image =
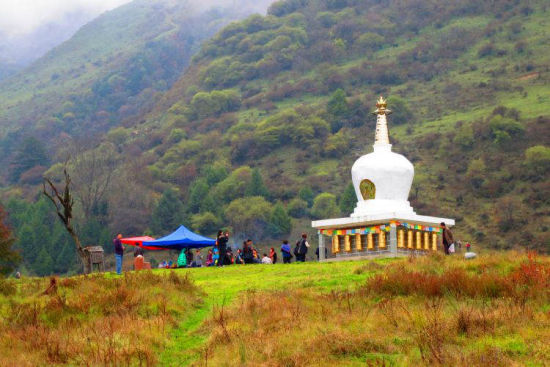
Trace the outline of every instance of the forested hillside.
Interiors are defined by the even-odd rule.
[[[460,1],[290,0],[273,3],[267,16],[255,16],[226,26],[201,48],[184,75],[165,93],[147,101],[142,116],[125,120],[119,111],[108,117],[114,127],[91,151],[60,147],[60,156],[71,157],[67,166],[80,183],[82,233],[90,243],[106,243],[112,233],[164,235],[181,222],[206,235],[228,225],[238,238],[250,237],[265,244],[309,229],[309,219],[350,215],[356,200],[350,182],[350,168],[357,157],[372,150],[375,120],[371,113],[378,94],[388,95],[390,135],[395,151],[406,155],[415,165],[415,179],[410,199],[419,214],[457,217],[456,237],[475,244],[499,248],[525,247],[549,251],[549,198],[550,142],[549,83],[550,47],[548,3],[544,1]],[[4,196],[29,196],[38,191],[20,181],[19,187],[5,192]],[[104,196],[89,197],[89,186],[108,184]],[[86,168],[96,161],[105,169],[92,176]],[[61,173],[62,164],[56,163],[46,174],[53,177]],[[25,246],[18,226],[19,246]],[[88,104],[76,102],[74,106],[82,109]],[[85,121],[75,114],[75,121]]]
[[[131,125],[135,116],[155,102],[157,93],[167,90],[186,68],[192,55],[199,49],[201,43],[230,21],[241,18],[266,8],[270,1],[244,1],[238,9],[227,0],[213,0],[205,2],[194,0],[177,1],[171,0],[137,0],[104,14],[83,27],[68,41],[57,47],[19,74],[0,83],[0,148],[2,153],[0,174],[10,183],[18,183],[24,170],[33,167],[9,167],[21,142],[30,137],[38,139],[54,160],[57,152],[56,145],[63,144],[67,138],[87,137],[104,134],[109,128],[122,124]],[[40,180],[40,172],[33,170],[31,179]],[[47,166],[43,160],[40,165]]]

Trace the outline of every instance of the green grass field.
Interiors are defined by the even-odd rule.
[[[30,278],[19,280],[3,280],[0,284],[0,366],[80,365],[245,366],[366,366],[450,365],[465,366],[508,365],[546,366],[549,362],[550,348],[546,342],[550,336],[550,258],[511,252],[493,252],[467,262],[461,256],[445,257],[436,253],[427,257],[322,263],[233,266],[210,268],[126,272],[122,277],[112,273],[58,279],[54,290],[43,293],[51,280],[44,278]]]
[[[321,264],[317,263],[292,264],[290,265],[278,264],[271,266],[230,266],[222,268],[205,268],[185,270],[195,281],[198,286],[206,292],[204,303],[191,317],[176,328],[172,334],[172,339],[161,356],[161,364],[176,365],[183,361],[190,362],[197,359],[197,352],[206,341],[208,336],[198,330],[204,320],[212,316],[212,307],[231,306],[239,295],[248,291],[289,291],[303,289],[308,289],[318,292],[329,292],[333,290],[351,290],[364,283],[368,273],[357,274],[353,271],[366,262],[342,262]],[[385,263],[392,260],[379,260],[376,262]]]

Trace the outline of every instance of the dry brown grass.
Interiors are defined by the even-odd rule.
[[[104,365],[151,366],[157,363],[156,351],[167,341],[167,332],[182,315],[192,308],[193,304],[200,301],[200,292],[187,277],[171,273],[167,276],[157,275],[150,272],[126,273],[122,278],[108,279],[102,276],[92,276],[63,279],[57,282],[57,290],[47,295],[40,295],[48,284],[48,279],[38,279],[22,283],[16,295],[0,306],[2,317],[0,323],[3,331],[0,335],[0,366],[13,366],[79,365],[86,366]]]
[[[203,331],[211,335],[198,366],[328,366],[339,365],[354,366],[433,365],[456,366],[523,365],[529,362],[540,365],[550,364],[550,347],[544,341],[550,340],[550,313],[548,309],[550,298],[550,264],[547,258],[540,260],[533,256],[513,256],[505,254],[469,262],[445,259],[437,256],[393,263],[385,267],[384,272],[369,278],[366,284],[353,291],[333,291],[324,295],[308,289],[289,292],[250,292],[243,296],[237,305],[229,309],[217,309],[213,317],[203,326]]]

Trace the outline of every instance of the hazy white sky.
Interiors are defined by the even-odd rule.
[[[0,33],[10,36],[23,34],[31,32],[36,28],[42,25],[52,22],[74,12],[86,12],[93,16],[98,15],[103,12],[114,8],[131,0],[0,0]]]

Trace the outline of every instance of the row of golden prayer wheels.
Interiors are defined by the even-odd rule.
[[[342,252],[362,251],[386,250],[388,245],[386,240],[387,236],[386,232],[382,231],[376,234],[371,233],[364,235],[359,234],[343,235],[334,235],[332,238],[332,253],[335,254]],[[399,229],[397,232],[397,245],[398,249],[410,250],[433,251],[437,251],[438,237],[438,233],[425,231]]]

